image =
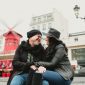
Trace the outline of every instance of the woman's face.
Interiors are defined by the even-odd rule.
[[[49,45],[49,37],[47,35],[46,37],[45,41],[46,39],[46,44]]]

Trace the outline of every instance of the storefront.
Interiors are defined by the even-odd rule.
[[[6,60],[0,60],[0,76],[3,77],[9,77],[10,75],[11,70],[12,72],[12,60],[10,59]]]

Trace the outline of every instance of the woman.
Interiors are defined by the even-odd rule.
[[[46,41],[47,41],[48,46],[47,51],[47,55],[45,61],[43,61],[35,62],[36,67],[37,66],[41,66],[38,68],[38,71],[43,73],[43,79],[47,80],[48,81],[50,85],[70,85],[73,79],[74,73],[69,60],[67,56],[67,49],[64,43],[60,40],[59,41],[60,33],[60,32],[55,29],[51,28],[48,33]]]

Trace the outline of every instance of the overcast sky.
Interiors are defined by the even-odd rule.
[[[13,29],[23,35],[25,37],[26,37],[26,33],[29,29],[29,25],[31,21],[31,18],[34,16],[36,16],[47,13],[52,12],[53,8],[57,8],[55,9],[62,13],[64,17],[68,20],[69,26],[69,33],[84,31],[85,31],[85,21],[83,20],[77,19],[75,18],[73,8],[75,4],[78,4],[79,5],[81,9],[80,10],[80,16],[84,17],[85,15],[85,0],[0,0],[0,33],[3,33],[8,30],[2,23],[4,22],[7,23],[8,26],[11,27],[15,25],[16,23],[20,23],[19,24],[16,28]]]

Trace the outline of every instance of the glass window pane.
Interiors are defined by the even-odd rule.
[[[72,60],[81,60],[85,59],[85,48],[80,48],[78,49],[72,49],[71,53],[72,51]]]

